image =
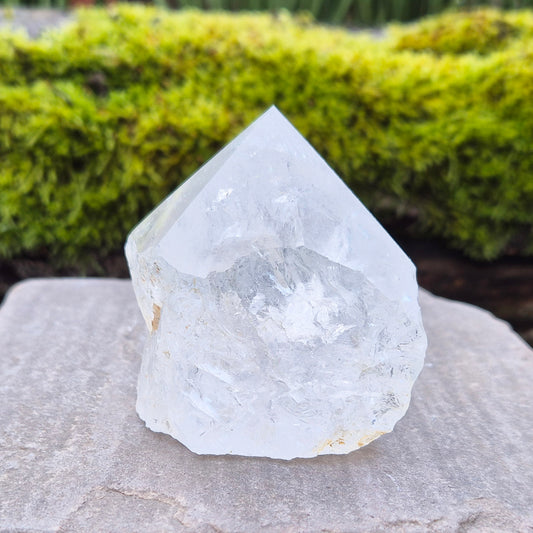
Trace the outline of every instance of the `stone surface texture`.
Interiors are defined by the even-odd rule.
[[[425,366],[413,390],[412,406],[393,432],[353,453],[287,461],[233,456],[198,456],[167,435],[149,431],[135,413],[136,385],[142,347],[148,334],[128,280],[33,280],[14,286],[0,310],[0,530],[25,532],[72,531],[316,532],[323,531],[380,532],[533,532],[533,351],[504,323],[478,308],[437,298],[421,291],[420,300],[429,343]]]
[[[412,385],[423,365],[426,341],[417,299],[418,291],[414,264],[321,157],[277,109],[273,106],[176,190],[132,231],[125,246],[137,299],[151,335],[143,359],[138,386],[137,412],[151,429],[169,434],[197,453],[260,456],[288,459],[352,451],[391,431],[409,405]]]

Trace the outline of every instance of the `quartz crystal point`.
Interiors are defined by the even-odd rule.
[[[261,116],[149,214],[130,234],[125,248],[136,296],[150,333],[143,357],[138,384],[137,412],[151,430],[170,434],[198,454],[235,454],[286,459],[348,453],[391,431],[409,405],[411,388],[423,365],[426,343],[419,307],[414,265],[382,227],[296,129],[273,107]]]

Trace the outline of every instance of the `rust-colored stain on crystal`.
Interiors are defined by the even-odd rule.
[[[153,318],[151,324],[151,328],[153,334],[158,329],[160,320],[161,311],[161,307],[157,304],[153,304]]]
[[[330,449],[334,449],[345,445],[345,437],[344,439],[345,432],[341,432],[339,436],[335,438],[328,439],[317,448],[316,453],[320,454],[329,448]]]
[[[358,441],[358,446],[360,447],[364,446],[368,444],[380,436],[386,433],[382,431],[377,431],[375,432],[370,434],[364,437]]]
[[[330,453],[334,450],[337,450],[347,445],[347,440],[350,449],[356,449],[366,445],[385,433],[382,431],[377,431],[364,436],[357,441],[357,446],[354,446],[354,441],[350,437],[350,432],[342,431],[330,439],[328,439],[316,448],[315,452],[318,454],[326,453]]]

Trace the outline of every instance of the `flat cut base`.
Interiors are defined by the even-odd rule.
[[[426,365],[414,387],[411,408],[392,432],[354,453],[288,461],[230,456],[198,456],[169,436],[149,431],[135,413],[136,385],[142,348],[147,334],[129,282],[109,280],[38,280],[15,285],[0,313],[0,530],[35,531],[214,531],[343,531],[385,531],[414,533],[424,531],[529,531],[533,526],[533,412],[533,351],[504,323],[477,308],[421,293],[420,301],[429,342]]]

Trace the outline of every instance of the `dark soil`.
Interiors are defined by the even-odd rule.
[[[95,258],[89,265],[82,268],[72,267],[57,267],[44,259],[35,257],[31,258],[0,259],[0,303],[11,285],[28,278],[57,277],[95,277],[128,278],[129,274],[125,258],[122,253],[115,253],[103,258]]]
[[[509,322],[518,333],[533,346],[533,259],[515,258],[505,258],[489,263],[472,261],[434,241],[424,241],[413,239],[398,238],[399,243],[417,266],[420,285],[436,295],[471,303],[489,310],[499,317]],[[83,272],[74,268],[55,268],[43,259],[29,259],[0,260],[0,301],[11,285],[23,279],[34,277],[57,277],[86,275],[124,278],[128,277],[127,265],[122,254],[118,253],[95,261],[92,267],[86,268]]]
[[[492,262],[481,262],[470,260],[459,253],[451,251],[435,241],[424,241],[413,239],[398,239],[399,243],[416,265],[419,284],[436,295],[473,304],[486,309],[508,322],[533,347],[533,258],[506,257]]]

